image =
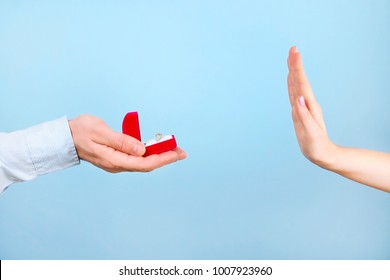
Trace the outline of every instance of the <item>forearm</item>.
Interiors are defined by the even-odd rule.
[[[345,177],[363,184],[388,192],[390,192],[390,154],[386,153],[363,149],[343,147],[334,145],[333,151],[334,150],[327,160],[319,164],[321,167],[337,173]]]

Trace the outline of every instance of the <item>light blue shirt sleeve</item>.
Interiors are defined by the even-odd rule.
[[[0,133],[0,194],[10,185],[17,182],[27,181],[48,173],[70,167],[80,163],[73,140],[68,121],[66,117],[44,123],[22,130],[16,131],[9,133]]]

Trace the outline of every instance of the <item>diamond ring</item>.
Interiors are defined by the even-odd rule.
[[[155,139],[158,143],[162,138],[163,137],[162,133],[156,133],[155,138]]]

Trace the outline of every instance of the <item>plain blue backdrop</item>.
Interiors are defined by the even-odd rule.
[[[157,131],[175,135],[179,143],[188,153],[187,159],[147,174],[130,173],[114,174],[106,173],[85,162],[76,167],[12,186],[0,196],[0,259],[390,259],[390,194],[365,187],[314,166],[302,156],[295,138],[286,87],[286,57],[290,46],[297,45],[302,54],[308,75],[324,113],[330,136],[337,144],[390,151],[389,81],[390,77],[390,4],[389,0],[355,1],[340,0],[310,1],[269,0],[263,1],[10,1],[0,0],[0,131],[8,132],[66,115],[71,118],[86,112],[101,117],[115,130],[120,131],[122,118],[129,111],[139,111],[143,140],[151,139]]]

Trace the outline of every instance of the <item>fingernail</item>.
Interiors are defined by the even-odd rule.
[[[305,101],[303,96],[300,96],[299,98],[299,102],[300,106],[304,107],[305,105]]]
[[[294,53],[298,53],[298,49],[296,45],[294,48]]]
[[[142,155],[143,153],[144,148],[143,146],[139,144],[135,144],[133,148],[134,155]]]

